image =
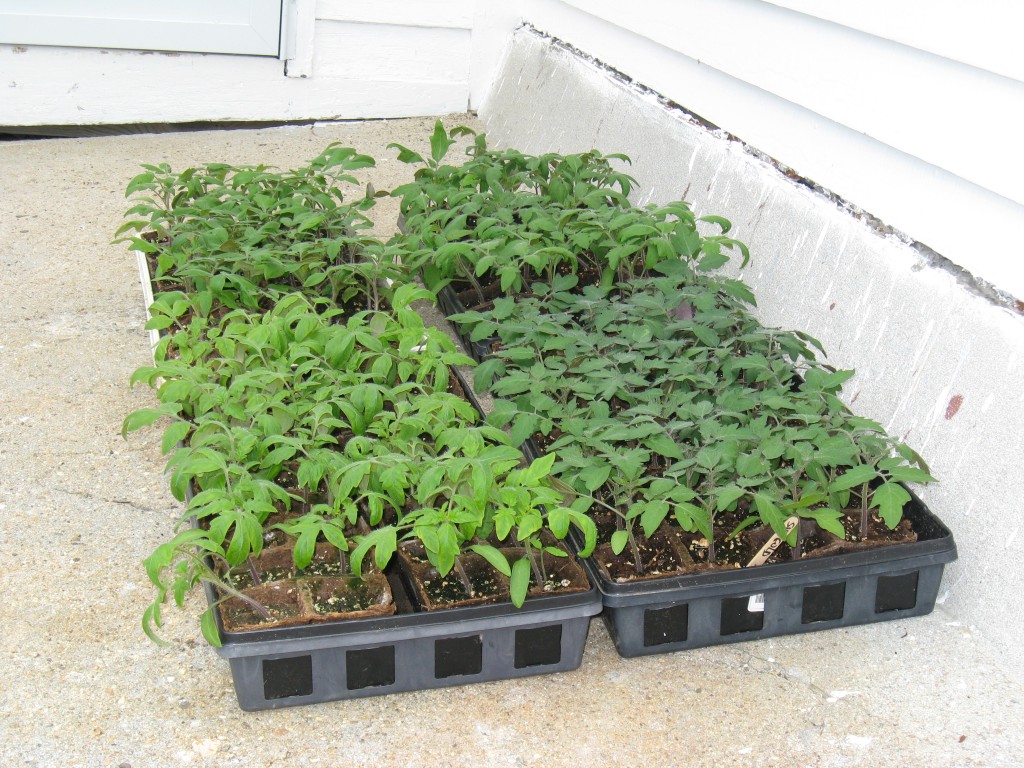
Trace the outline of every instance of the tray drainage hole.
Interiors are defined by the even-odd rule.
[[[819,622],[837,620],[843,618],[845,607],[845,582],[832,583],[805,587],[803,591],[803,598],[801,624],[809,624]]]
[[[457,676],[478,675],[482,670],[482,639],[480,635],[438,639],[434,645],[435,667],[434,679],[440,679]]]
[[[764,601],[751,600],[752,594],[748,596],[725,598],[721,601],[720,635],[724,636],[763,629],[764,609]],[[760,605],[761,610],[751,610],[751,608]]]
[[[912,609],[916,606],[919,571],[914,571],[906,574],[890,576],[879,576],[876,590],[875,613],[883,613],[898,610]]]
[[[535,666],[558,664],[561,659],[561,642],[562,628],[561,623],[542,627],[517,630],[515,634],[514,667],[518,669]]]
[[[647,609],[644,612],[644,646],[648,647],[687,641],[688,625],[688,604],[683,603],[667,607]]]
[[[313,691],[312,660],[310,655],[304,655],[285,658],[262,660],[262,669],[264,699],[269,700],[311,695]]]
[[[372,687],[389,686],[395,684],[395,652],[393,644],[379,647],[347,651],[346,656],[346,665],[347,687],[350,691]]]

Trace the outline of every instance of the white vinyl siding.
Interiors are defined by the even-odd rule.
[[[945,0],[890,3],[880,0],[822,3],[809,0],[652,0],[625,5],[617,0],[523,0],[523,18],[539,30],[560,39],[693,112],[941,254],[980,279],[1016,296],[1024,296],[1024,266],[1015,244],[1024,241],[1024,154],[1015,148],[1016,137],[1024,135],[1024,67],[1015,36],[1024,26],[1024,3],[994,0],[966,4]]]
[[[1024,82],[1024,58],[1020,52],[1022,10],[1019,0],[984,0],[973,2],[958,0],[860,0],[856,2],[822,2],[818,0],[768,0],[771,4],[799,12],[997,74]]]

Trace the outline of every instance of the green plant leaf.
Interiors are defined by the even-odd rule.
[[[581,471],[579,476],[583,480],[585,488],[590,492],[594,492],[607,482],[611,472],[612,467],[610,463],[604,462],[595,462],[586,467]]]
[[[439,119],[435,124],[434,130],[430,140],[432,158],[436,163],[440,163],[444,158],[449,148],[454,142],[448,135],[441,121]]]
[[[275,467],[290,459],[295,455],[297,451],[295,447],[290,445],[285,445],[274,449],[264,456],[260,464],[261,468]]]
[[[582,557],[587,557],[591,555],[596,547],[597,539],[597,532],[596,525],[590,517],[576,509],[570,508],[570,517],[573,524],[584,536],[584,546],[578,554]]]
[[[699,323],[694,323],[690,329],[694,335],[700,341],[706,346],[712,348],[718,347],[721,343],[721,337],[711,328]]]
[[[126,438],[128,433],[135,431],[145,426],[150,425],[164,416],[171,415],[167,408],[156,409],[150,408],[143,408],[130,413],[123,421],[121,433],[122,437]]]
[[[610,542],[611,548],[614,554],[618,555],[624,550],[628,542],[628,533],[624,530],[614,531],[611,537]]]
[[[440,575],[445,576],[450,572],[459,553],[459,544],[457,530],[453,524],[445,522],[440,524],[436,529],[436,547],[434,563]],[[424,534],[422,527],[419,532]]]
[[[403,163],[410,164],[423,164],[425,161],[421,155],[397,143],[389,143],[387,146],[388,150],[393,148],[398,150],[398,160]]]
[[[924,470],[915,467],[905,466],[898,466],[889,470],[888,474],[893,481],[906,482],[925,484],[935,482],[935,478],[930,474]]]
[[[397,548],[397,530],[392,526],[386,526],[375,531],[378,535],[375,542],[375,565],[382,571],[386,568]]]
[[[547,518],[548,528],[556,538],[563,539],[568,533],[571,517],[571,510],[563,507],[556,507],[548,510]]]
[[[531,572],[531,568],[528,558],[524,556],[516,561],[511,567],[510,586],[510,597],[514,606],[521,607],[525,600],[529,587]]]
[[[543,519],[540,513],[532,509],[526,511],[520,516],[519,525],[516,536],[520,541],[524,541],[543,528]]]
[[[703,272],[712,271],[723,266],[729,261],[729,257],[721,253],[713,253],[705,254],[698,262],[697,269]]]
[[[661,526],[668,514],[670,507],[667,501],[659,500],[654,500],[646,503],[640,519],[645,536],[650,537]]]
[[[754,498],[757,509],[762,521],[771,527],[776,534],[785,539],[789,535],[786,530],[785,523],[787,519],[787,515],[775,504],[774,500],[763,494],[757,493]]]
[[[828,507],[820,508],[801,510],[800,515],[814,520],[823,529],[842,539],[846,537],[846,532],[841,520],[843,514],[837,510]]]
[[[769,470],[768,463],[762,458],[754,454],[742,453],[737,457],[736,464],[737,471],[743,478],[751,478],[766,474]]]
[[[747,494],[747,490],[734,484],[729,484],[718,488],[715,508],[719,511],[723,511],[729,508],[735,502]]]
[[[504,368],[504,362],[497,358],[489,358],[478,364],[473,373],[473,379],[474,389],[478,392],[485,392],[490,389],[496,373],[500,373]]]
[[[156,633],[156,629],[162,626],[161,611],[161,604],[162,596],[158,596],[143,612],[142,623],[143,632],[154,642],[161,647],[169,647],[173,644],[160,638]]]
[[[212,647],[219,648],[222,646],[219,633],[217,629],[216,620],[213,607],[209,607],[203,613],[201,619],[201,631],[203,636]]]
[[[185,438],[188,434],[192,427],[191,423],[184,421],[176,421],[167,427],[163,435],[161,443],[161,452],[163,456],[176,448]]]
[[[553,454],[546,454],[540,458],[530,462],[528,467],[522,471],[522,479],[529,483],[538,483],[544,478],[551,474],[551,468],[554,464],[557,457]]]
[[[468,548],[473,552],[479,555],[489,562],[494,568],[507,577],[512,576],[512,568],[509,564],[507,559],[503,553],[495,547],[487,545],[472,545]]]
[[[139,191],[148,189],[150,185],[156,178],[154,173],[150,172],[144,172],[132,178],[126,187],[125,196],[126,198]]]
[[[870,506],[879,510],[879,514],[885,524],[891,529],[895,528],[902,518],[905,505],[911,500],[910,494],[896,482],[886,482],[876,488],[872,494]]]
[[[159,314],[155,314],[144,324],[144,329],[149,330],[164,330],[174,324],[175,318],[167,315]]]
[[[319,532],[318,526],[308,527],[301,531],[295,541],[293,553],[293,560],[297,568],[304,569],[309,566],[315,553],[315,548]]]
[[[732,227],[731,222],[723,217],[715,215],[706,215],[701,217],[697,220],[717,224],[721,230],[721,234],[727,233]]]
[[[730,279],[724,279],[721,284],[723,289],[731,296],[752,306],[756,306],[756,298],[752,291],[745,284],[738,280]]]
[[[679,445],[666,434],[665,433],[654,434],[644,439],[644,444],[653,451],[658,454],[667,458],[680,459],[685,455]]]
[[[375,548],[375,562],[381,570],[386,567],[395,551],[397,544],[397,536],[395,527],[390,525],[373,530],[368,534],[358,538],[355,547],[351,550],[350,561],[351,567],[354,573],[362,573],[362,561],[371,548]]]
[[[868,483],[878,476],[877,470],[873,467],[868,465],[859,465],[849,468],[841,475],[831,483],[830,488],[832,492],[851,489],[857,486]]]

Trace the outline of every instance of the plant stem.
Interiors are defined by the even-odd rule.
[[[867,538],[869,531],[868,498],[868,484],[864,483],[861,487],[861,510],[860,535],[862,540]]]
[[[539,588],[543,588],[545,577],[544,571],[542,565],[538,563],[532,548],[527,542],[524,546],[513,532],[513,540],[516,546],[523,546],[524,550],[529,561],[535,582]]]
[[[468,269],[462,269],[465,276],[471,284],[479,297],[479,299],[481,304],[486,303],[486,299],[482,287],[476,279],[471,264]]]
[[[271,620],[273,617],[265,607],[257,601],[240,591],[222,582],[217,585],[222,589],[227,592],[233,597],[238,599],[252,607],[255,610],[266,620]]]
[[[262,583],[254,563],[250,555],[246,560],[250,576],[251,576],[254,586],[260,586]]]
[[[193,556],[193,562],[197,563],[200,570],[199,579],[210,582],[217,588],[249,605],[261,615],[264,619],[269,620],[273,618],[267,609],[257,601],[240,591],[231,584],[229,577],[220,578],[200,557]],[[250,557],[250,567],[252,566]]]
[[[629,544],[633,551],[635,568],[638,575],[643,576],[645,572],[639,553],[639,548],[631,526],[626,529]]]
[[[474,596],[474,590],[461,562],[460,556],[457,555],[454,560],[454,568],[461,580],[466,592],[470,597]]]

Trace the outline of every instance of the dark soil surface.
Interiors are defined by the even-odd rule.
[[[663,525],[650,539],[645,538],[639,529],[635,531],[642,569],[638,572],[635,556],[629,544],[620,555],[614,555],[607,543],[599,545],[595,556],[612,581],[623,582],[712,570],[726,570],[744,568],[772,538],[774,531],[763,525],[749,526],[734,536],[729,535],[747,517],[745,512],[720,513],[716,518],[714,562],[709,561],[710,550],[706,538],[699,533],[690,533],[670,524]],[[802,558],[818,557],[913,542],[918,539],[909,521],[905,519],[894,529],[889,529],[876,515],[872,515],[868,538],[860,539],[860,510],[848,510],[843,522],[848,538],[843,540],[817,528],[811,521],[802,521]],[[600,541],[607,541],[616,528],[613,515],[595,516]],[[783,540],[765,564],[783,563],[795,559],[793,548]]]
[[[821,532],[804,541],[804,557],[818,557],[879,547],[917,542],[917,535],[908,519],[904,518],[894,529],[890,529],[878,516],[876,511],[869,511],[868,537],[861,538],[861,511],[857,509],[847,509],[842,521],[846,534],[846,540],[840,539],[826,532]]]
[[[431,569],[425,573],[426,578],[421,579],[420,584],[428,610],[466,604],[474,604],[502,598],[508,595],[507,585],[496,572],[468,574],[469,588],[455,568],[443,577],[435,570]]]
[[[274,624],[286,625],[292,623],[301,623],[301,617],[305,610],[299,586],[294,582],[280,582],[276,584],[251,588],[244,591],[247,596],[261,605],[268,613],[269,617],[263,615],[253,605],[236,597],[226,600],[220,607],[222,621],[227,631],[239,631]]]
[[[630,543],[618,556],[612,552],[610,544],[600,544],[595,552],[595,557],[613,581],[620,582],[661,577],[684,572],[685,565],[684,556],[678,543],[667,529],[656,531],[650,538],[645,537],[640,530],[636,530],[634,536],[638,548],[635,553]]]
[[[382,590],[379,582],[350,577],[343,578],[323,578],[311,579],[308,584],[312,607],[315,612],[322,615],[364,611],[382,605]]]

